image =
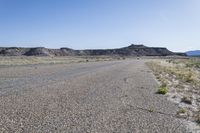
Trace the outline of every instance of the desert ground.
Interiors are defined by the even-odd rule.
[[[171,63],[178,64],[165,59],[145,59],[139,58],[105,57],[53,57],[0,57],[0,132],[33,132],[44,133],[55,132],[92,133],[96,132],[101,133],[117,132],[122,133],[141,133],[145,132],[152,133],[186,133],[191,131],[194,126],[195,122],[198,123],[198,118],[197,120],[192,117],[186,117],[187,112],[197,114],[187,106],[183,106],[181,100],[177,103],[173,98],[171,94],[174,90],[170,80],[163,81],[163,76],[168,76],[168,79],[172,79],[165,73],[159,72],[155,70],[162,70],[162,63]],[[196,86],[198,83],[192,74],[187,81],[179,77],[182,85],[186,82],[190,86],[194,81]],[[158,94],[159,87],[167,87],[167,95]],[[194,103],[199,105],[197,96],[190,105]],[[181,90],[175,98],[182,99]],[[165,67],[165,72],[170,72]],[[195,92],[199,95],[199,89]]]

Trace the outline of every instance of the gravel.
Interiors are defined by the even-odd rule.
[[[66,64],[38,65],[4,67],[0,68],[0,132],[36,132],[40,133],[58,132],[81,133],[90,132],[107,133],[111,132],[128,133],[132,132],[137,133],[143,132],[154,133],[182,133],[187,132],[186,128],[182,120],[176,117],[178,106],[168,101],[166,97],[155,93],[157,91],[158,85],[152,73],[145,64],[145,60],[126,60],[122,61],[117,61],[89,63]]]

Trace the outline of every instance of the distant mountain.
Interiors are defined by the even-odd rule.
[[[200,50],[193,50],[195,51],[189,51],[185,53],[189,56],[200,56]]]
[[[0,56],[89,56],[97,56],[101,55],[114,56],[155,56],[171,56],[175,55],[184,56],[186,55],[183,53],[175,53],[170,51],[166,48],[156,47],[148,47],[143,45],[139,45],[131,44],[130,46],[121,48],[111,49],[97,49],[79,50],[75,50],[68,48],[52,49],[44,48],[44,47],[28,48],[12,47],[4,48],[6,47],[0,48]]]

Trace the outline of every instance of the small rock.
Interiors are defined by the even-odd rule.
[[[183,102],[187,104],[192,104],[192,99],[188,97],[184,96],[181,100],[181,102]]]

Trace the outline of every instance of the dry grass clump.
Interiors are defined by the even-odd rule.
[[[200,62],[190,62],[186,64],[186,67],[191,67],[200,68]]]
[[[147,63],[150,67],[155,73],[157,76],[157,74],[159,75],[163,73],[164,73],[176,76],[176,78],[182,81],[183,82],[185,82],[197,84],[199,81],[198,73],[193,70],[190,68],[184,67],[186,66],[182,64],[177,62],[173,62],[170,60],[168,61],[156,61]]]
[[[182,108],[176,113],[179,114],[185,114],[187,111],[187,109],[183,108]]]
[[[186,66],[184,67],[191,68],[200,68],[200,58],[193,58],[189,59],[185,59],[173,60],[168,60],[169,63],[178,64],[182,64]]]
[[[151,107],[147,110],[150,112],[155,112],[155,109],[152,107]]]

